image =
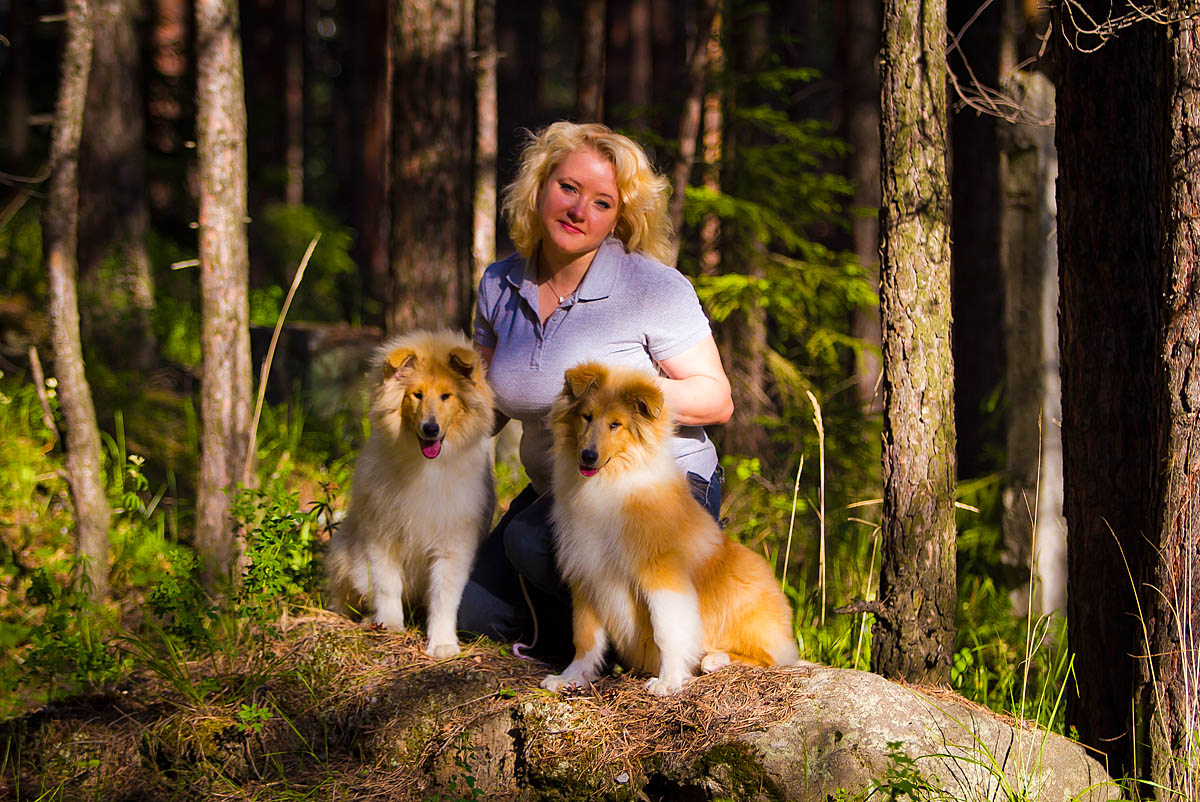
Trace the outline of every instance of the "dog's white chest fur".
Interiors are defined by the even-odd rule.
[[[587,593],[600,616],[607,632],[619,649],[635,649],[637,606],[645,601],[639,598],[641,579],[623,536],[627,524],[625,506],[632,495],[670,477],[676,467],[668,458],[610,478],[595,477],[590,479],[560,477],[559,487],[570,487],[555,503],[555,523],[558,542],[557,557],[560,569],[567,582]]]
[[[489,442],[485,439],[455,453],[446,448],[434,461],[423,458],[415,441],[408,445],[411,454],[398,455],[380,440],[370,440],[358,462],[351,514],[331,544],[329,558],[332,575],[343,578],[357,593],[370,601],[374,621],[392,630],[405,627],[405,602],[424,601],[428,607],[429,652],[441,658],[457,652],[455,617],[459,599],[479,543],[486,535],[493,501]]]

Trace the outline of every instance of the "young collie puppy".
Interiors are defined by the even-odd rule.
[[[372,368],[376,384],[369,415],[372,431],[357,461],[349,511],[331,541],[327,559],[333,609],[342,613],[365,602],[373,614],[373,623],[392,629],[404,629],[404,601],[423,602],[428,611],[426,653],[440,659],[459,653],[455,626],[458,607],[478,545],[488,532],[494,503],[490,441],[494,405],[482,362],[465,336],[445,331],[414,333],[391,338],[376,352]]]
[[[551,691],[584,684],[598,677],[609,641],[627,667],[656,675],[645,688],[661,696],[678,691],[698,668],[709,672],[733,662],[764,666],[798,662],[790,607],[765,559],[729,539],[690,492],[687,480],[670,453],[669,439],[673,426],[661,391],[651,374],[588,362],[566,372],[564,388],[551,410],[554,433],[553,509],[558,565],[572,593],[575,657],[562,674],[549,676],[540,684]]]

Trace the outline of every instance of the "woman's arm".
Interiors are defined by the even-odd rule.
[[[723,367],[714,339],[710,336],[698,344],[675,356],[658,363],[666,376],[660,380],[666,401],[674,411],[677,422],[686,425],[722,424],[729,420],[734,409],[729,381]]]

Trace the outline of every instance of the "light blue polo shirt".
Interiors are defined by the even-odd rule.
[[[520,457],[535,490],[542,494],[550,489],[552,436],[547,418],[552,402],[562,389],[564,372],[578,363],[591,360],[640,368],[658,374],[657,362],[680,354],[711,335],[710,325],[689,280],[681,273],[638,252],[626,253],[620,240],[611,237],[602,244],[579,287],[542,324],[538,312],[538,291],[535,273],[518,253],[489,266],[480,282],[473,337],[480,346],[495,348],[488,376],[500,411],[523,424]],[[670,446],[682,469],[709,478],[717,466],[716,450],[701,426],[679,426]]]

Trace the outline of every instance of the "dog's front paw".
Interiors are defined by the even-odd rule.
[[[683,687],[688,677],[677,677],[659,676],[651,679],[645,684],[645,688],[651,693],[658,696],[664,696],[673,694],[679,692]]]
[[[425,651],[427,655],[436,659],[446,659],[459,654],[461,650],[457,642],[437,643],[430,641],[427,646]]]
[[[581,678],[570,676],[565,672],[562,674],[549,675],[542,680],[540,684],[542,688],[553,692],[560,693],[567,691],[580,689],[582,686]]]
[[[700,663],[701,670],[705,673],[712,673],[721,669],[729,665],[731,661],[729,655],[724,652],[717,651],[705,654]]]
[[[406,629],[403,618],[396,618],[377,614],[363,620],[363,621],[370,629],[377,630],[387,630],[397,632],[402,632]]]

